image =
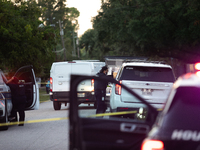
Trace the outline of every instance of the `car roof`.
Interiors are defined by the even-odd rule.
[[[156,63],[152,62],[126,62],[128,63],[123,63],[122,66],[135,66],[150,67],[159,67],[172,68],[170,65],[161,63],[161,62]]]
[[[199,76],[195,73],[187,73],[187,74],[180,76],[176,82],[174,84],[174,88],[183,87],[199,87],[200,89],[200,76]]]

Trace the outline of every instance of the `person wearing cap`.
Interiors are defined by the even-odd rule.
[[[16,77],[12,77],[9,81],[8,79],[7,85],[10,87],[11,91],[13,107],[12,112],[11,112],[13,117],[15,117],[16,121],[18,121],[17,118],[17,111],[19,115],[19,122],[20,120],[19,126],[24,126],[25,114],[25,110],[24,112],[25,108],[26,102],[25,85],[21,82],[18,81],[20,80]]]
[[[97,104],[96,114],[103,113],[104,113],[107,108],[107,106],[105,102],[106,92],[106,90],[108,83],[106,82],[95,80],[94,83],[94,88],[95,96]],[[108,67],[107,66],[103,66],[100,71],[101,72],[97,73],[97,76],[100,77],[108,77],[107,75],[108,71]]]

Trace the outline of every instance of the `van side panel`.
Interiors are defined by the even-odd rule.
[[[86,75],[91,75],[92,69],[93,71],[92,64],[90,63],[72,63],[71,74]]]

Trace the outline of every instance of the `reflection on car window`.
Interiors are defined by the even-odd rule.
[[[163,124],[169,127],[180,127],[178,128],[185,127],[198,127],[200,126],[200,122],[196,121],[197,120],[199,120],[200,118],[198,117],[200,112],[200,92],[199,88],[193,87],[179,87],[175,95],[172,103],[169,109],[170,115],[172,117],[166,117],[166,120],[164,120]],[[193,123],[195,119],[195,123],[196,124],[191,124],[192,121]]]
[[[119,120],[130,119],[134,121],[145,121],[148,113],[148,110],[145,104],[141,103],[136,97],[127,91],[123,88],[122,89],[123,94],[127,99],[128,103],[124,103],[123,105],[117,107],[115,111],[111,111],[110,104],[110,103],[114,103],[121,99],[121,95],[117,95],[115,92],[115,84],[111,83],[107,86],[106,92],[106,96],[104,100],[106,104],[106,109],[104,113],[102,113],[96,114],[96,109],[98,106],[94,95],[95,91],[94,90],[91,86],[91,81],[89,80],[85,80],[78,85],[77,92],[77,96],[79,104],[79,116],[82,117],[98,118],[107,119],[115,119]]]
[[[144,81],[148,81],[165,82],[174,82],[175,79],[174,78],[172,70],[168,68],[149,67],[144,67],[132,66],[127,66],[126,68],[125,66],[121,77],[120,80],[127,80]]]

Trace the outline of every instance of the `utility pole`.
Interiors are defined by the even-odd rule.
[[[64,61],[68,60],[66,58],[66,51],[63,37],[64,33],[62,28],[61,21],[59,19],[59,23],[60,31],[61,39],[64,51]]]
[[[74,29],[73,32],[73,54],[71,55],[76,56],[75,44],[74,33]]]
[[[78,59],[80,57],[79,50],[79,42],[78,31],[77,33],[77,38],[76,42],[77,46],[77,51]]]

